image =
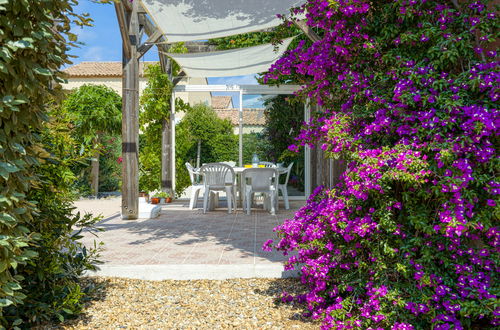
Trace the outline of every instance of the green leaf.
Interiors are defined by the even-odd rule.
[[[13,173],[19,171],[19,168],[16,166],[12,164],[4,162],[0,162],[0,168],[3,168],[6,172],[11,173]]]
[[[33,45],[29,42],[25,40],[18,40],[16,41],[7,43],[9,44],[7,45],[13,49],[13,50],[22,49],[28,48],[32,46]]]
[[[5,298],[4,299],[0,299],[0,307],[6,307],[11,305],[14,303],[10,300]]]
[[[7,268],[8,267],[8,263],[4,260],[0,260],[0,272],[4,272]]]
[[[0,213],[0,223],[2,223],[9,227],[13,227],[17,222],[17,220],[9,214],[4,212]]]
[[[34,69],[35,73],[40,74],[40,75],[51,76],[52,74],[52,73],[49,69],[38,67]]]
[[[5,103],[11,103],[14,99],[15,98],[11,95],[7,95],[3,97],[2,101]]]
[[[22,154],[22,155],[26,155],[26,151],[24,147],[18,143],[12,143],[11,147],[15,150]]]

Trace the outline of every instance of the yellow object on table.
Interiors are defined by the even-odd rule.
[[[249,164],[245,164],[244,167],[247,168],[253,168],[253,165]],[[266,166],[264,165],[258,165],[259,168],[263,168]]]

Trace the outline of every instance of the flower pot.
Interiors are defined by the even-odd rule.
[[[151,203],[154,204],[159,204],[160,200],[160,198],[156,197],[152,197],[151,199]]]
[[[172,198],[171,197],[167,197],[166,199],[165,197],[165,202],[167,203],[171,203],[172,202]]]

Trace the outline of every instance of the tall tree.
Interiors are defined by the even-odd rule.
[[[84,146],[90,146],[94,151],[91,160],[91,171],[90,178],[91,190],[94,196],[97,196],[99,183],[99,162],[101,139],[105,134],[120,134],[121,130],[121,97],[112,89],[103,85],[94,85],[86,84],[73,91],[63,103],[73,120],[74,126],[74,134]]]

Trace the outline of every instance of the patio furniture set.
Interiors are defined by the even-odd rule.
[[[185,164],[189,173],[192,186],[189,209],[194,209],[197,203],[200,191],[203,191],[203,213],[218,204],[218,193],[222,191],[226,193],[227,198],[228,214],[236,209],[238,202],[247,214],[251,214],[251,210],[254,199],[254,195],[257,193],[264,195],[264,208],[268,210],[273,214],[278,210],[278,193],[281,192],[285,205],[285,209],[290,209],[288,195],[287,186],[293,162],[287,167],[269,162],[260,162],[252,167],[236,167],[234,162],[227,162],[203,164],[200,168],[194,168],[189,162]],[[281,175],[285,176],[284,182],[280,184],[279,179]]]

